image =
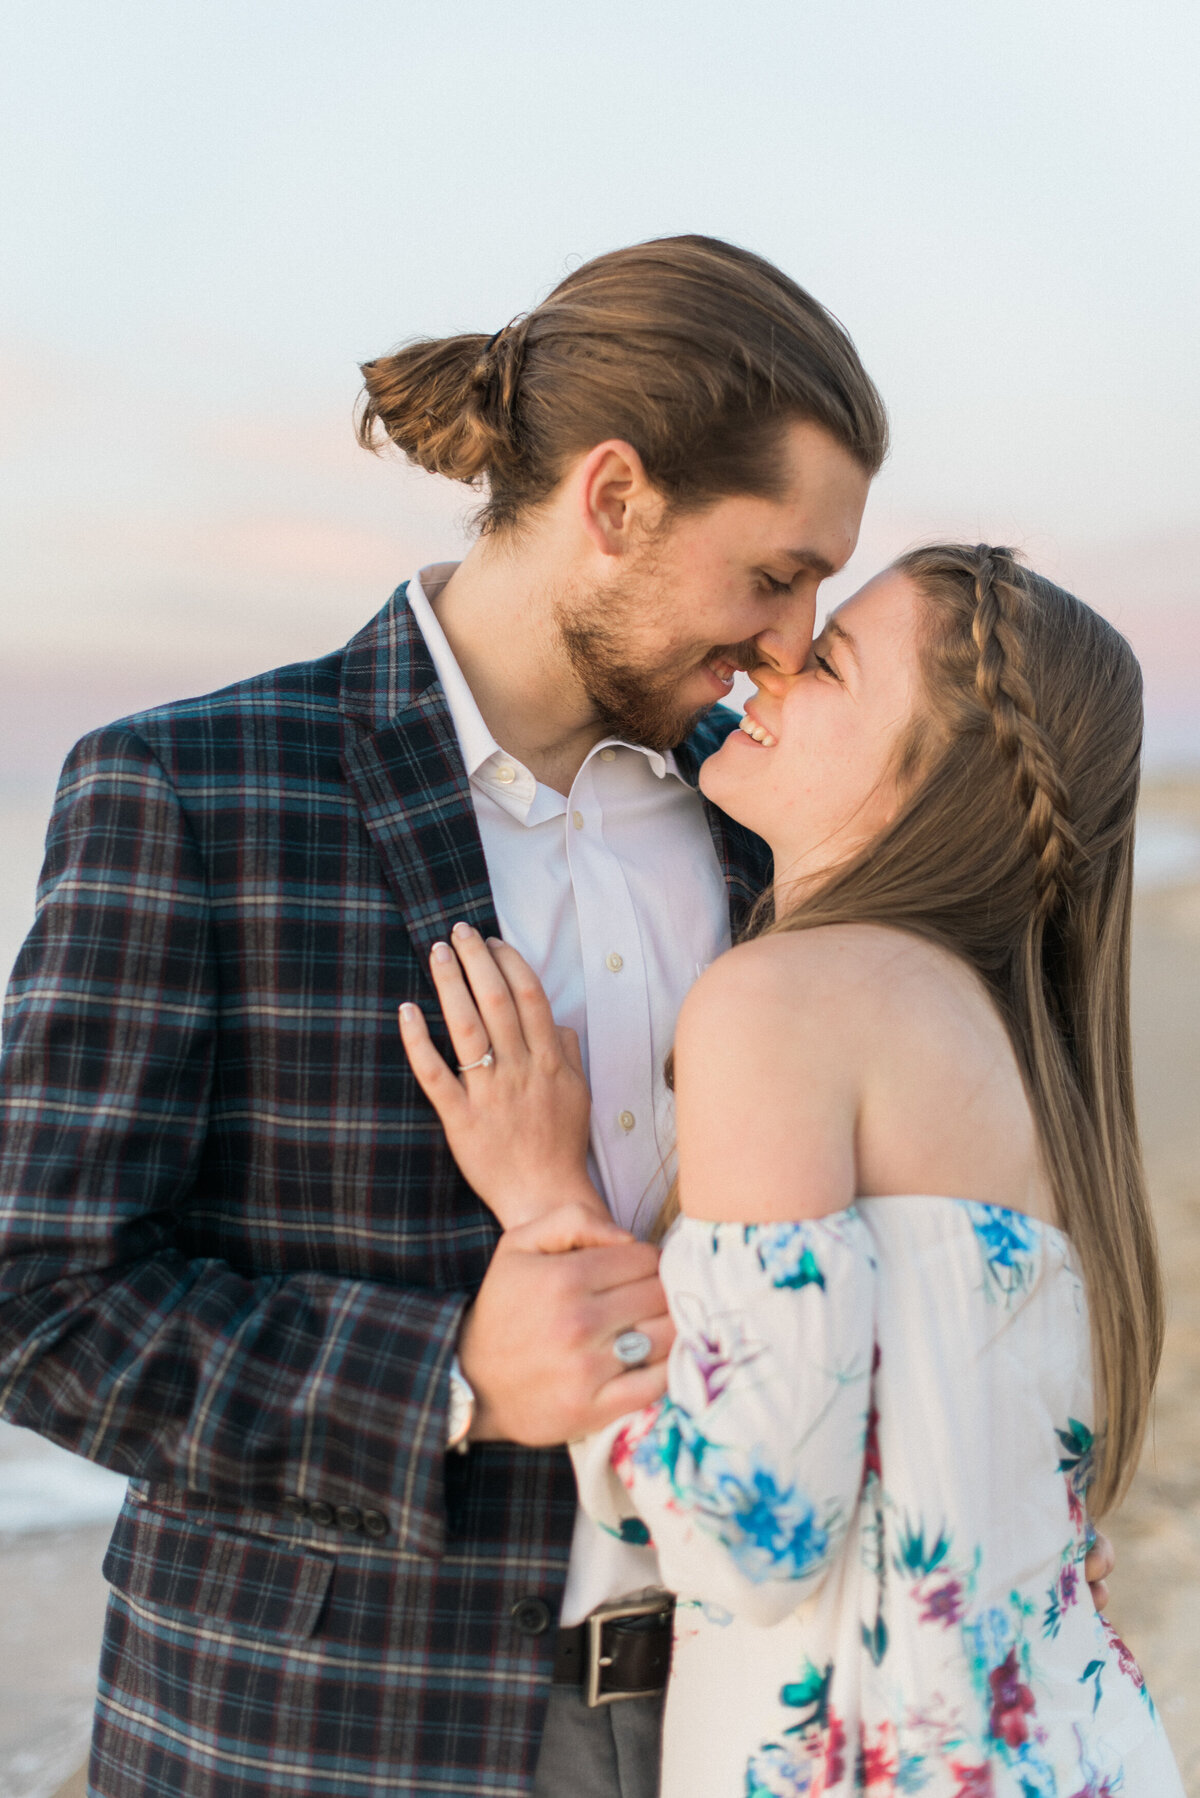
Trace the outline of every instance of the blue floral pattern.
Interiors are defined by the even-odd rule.
[[[1149,1798],[1184,1798],[1169,1748],[1133,1655],[1094,1612],[1082,1573],[1089,1532],[1085,1499],[1097,1457],[1087,1317],[1077,1265],[1065,1235],[1011,1210],[967,1201],[914,1197],[866,1200],[837,1218],[793,1224],[715,1225],[683,1220],[665,1242],[661,1273],[678,1332],[669,1360],[667,1396],[572,1449],[584,1505],[615,1534],[640,1521],[653,1535],[665,1583],[680,1594],[664,1747],[663,1798]]]
[[[1041,1238],[1037,1221],[1023,1214],[1004,1207],[970,1201],[962,1201],[971,1220],[985,1263],[988,1296],[1010,1302],[1028,1290],[1036,1277]]]
[[[631,1474],[643,1474],[650,1483],[665,1478],[674,1500],[701,1526],[727,1549],[738,1571],[755,1584],[767,1579],[795,1580],[811,1573],[827,1557],[837,1517],[819,1521],[813,1499],[794,1483],[781,1484],[776,1472],[753,1457],[716,1444],[702,1434],[690,1414],[667,1398],[656,1407],[652,1427],[627,1449],[632,1459]],[[624,1445],[614,1450],[614,1464],[620,1472],[626,1462]]]

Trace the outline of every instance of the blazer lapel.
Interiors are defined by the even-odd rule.
[[[347,647],[342,680],[342,707],[347,726],[343,768],[422,963],[437,940],[446,938],[454,923],[463,918],[486,935],[499,935],[487,868],[466,773],[443,691],[401,586],[387,606]]]

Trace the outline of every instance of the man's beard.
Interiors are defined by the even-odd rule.
[[[582,603],[559,603],[554,610],[560,638],[573,670],[607,733],[663,753],[681,743],[716,701],[686,709],[679,700],[679,686],[704,660],[695,647],[656,667],[640,666],[628,659],[627,646],[650,606],[646,583],[642,581],[636,596],[627,588],[607,588]],[[753,645],[744,643],[721,651],[740,668],[754,666]]]

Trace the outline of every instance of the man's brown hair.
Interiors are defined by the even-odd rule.
[[[363,365],[364,391],[358,419],[358,439],[370,449],[390,440],[415,464],[455,480],[486,483],[487,499],[479,518],[484,531],[504,530],[551,493],[575,458],[609,437],[625,440],[638,451],[649,478],[677,512],[732,494],[770,495],[780,490],[779,436],[790,421],[808,420],[821,426],[873,476],[887,453],[888,429],[884,406],[844,328],[818,302],[765,259],[729,243],[702,236],[678,236],[602,254],[573,272],[540,305],[499,332],[413,342]]]

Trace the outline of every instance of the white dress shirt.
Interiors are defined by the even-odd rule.
[[[696,977],[731,942],[726,885],[698,794],[681,777],[673,758],[611,736],[594,745],[566,796],[546,786],[494,742],[433,610],[455,563],[422,570],[408,585],[408,600],[442,685],[468,776],[502,937],[522,954],[543,982],[556,1020],[577,1030],[592,1096],[590,1173],[617,1221],[644,1236],[665,1196],[673,1164],[673,1102],[662,1073],[682,999]],[[579,1621],[597,1605],[659,1584],[656,1555],[612,1538],[578,1513],[562,1616],[565,1626]]]

